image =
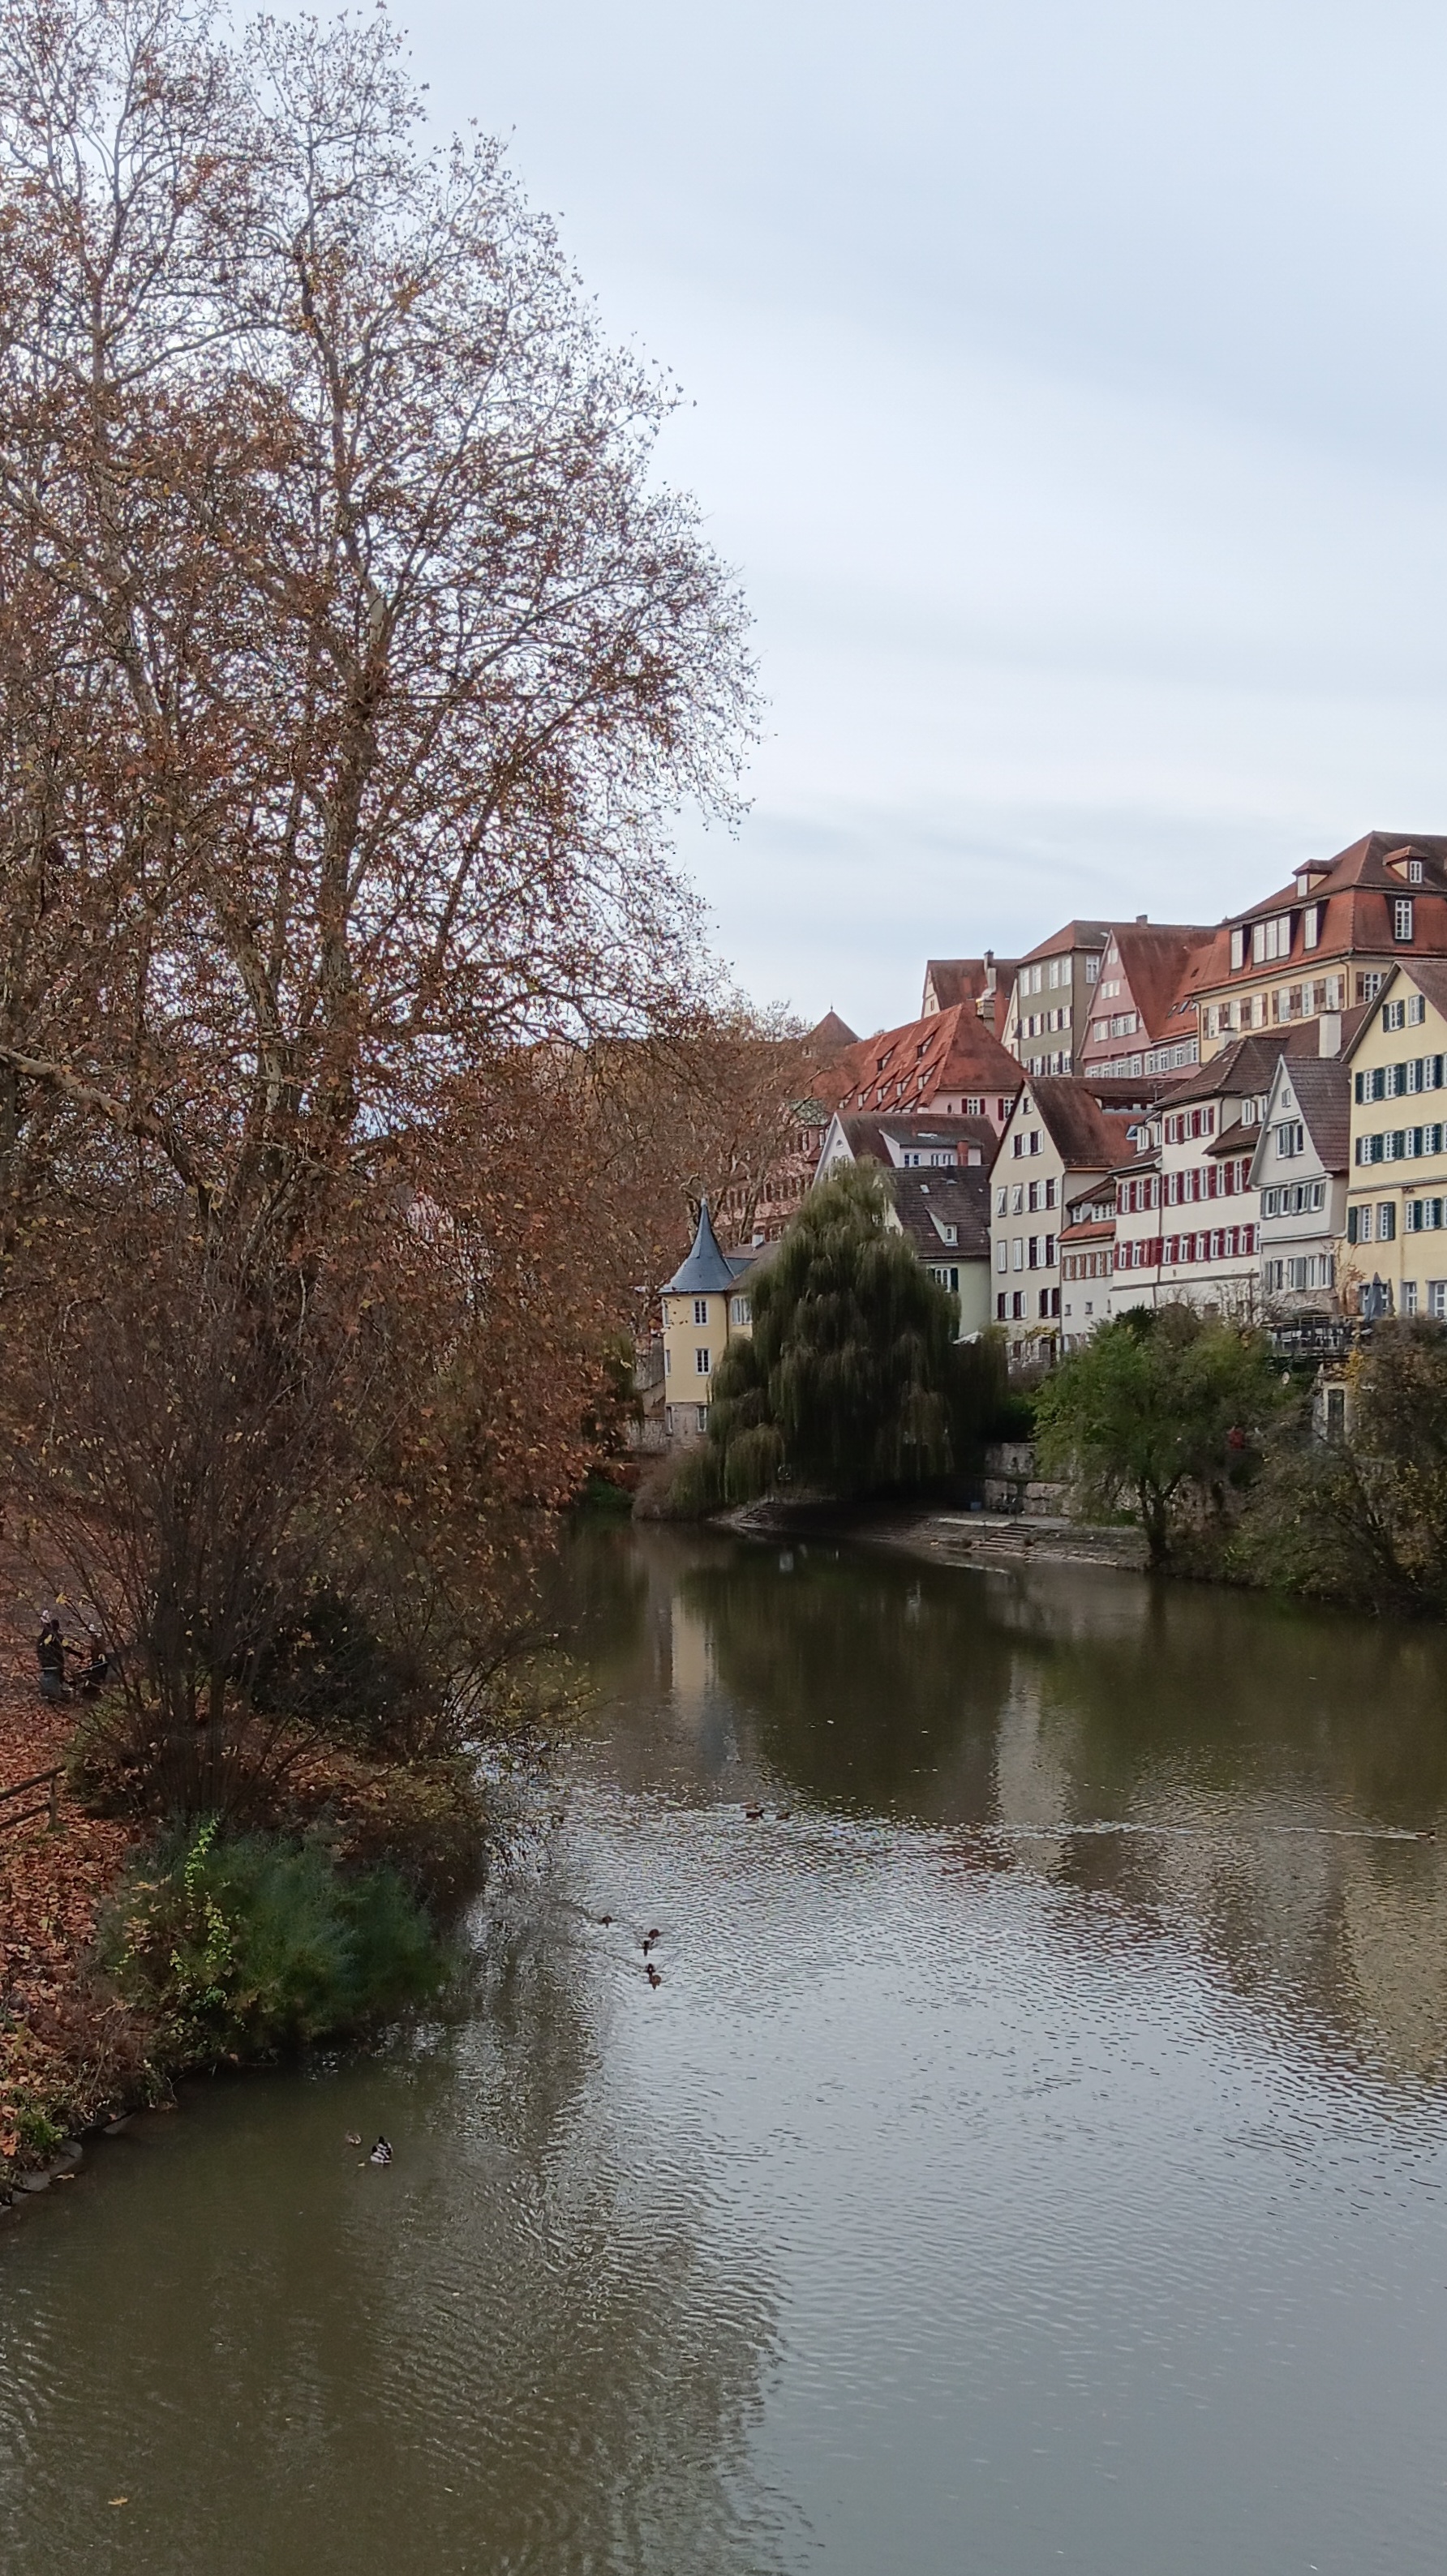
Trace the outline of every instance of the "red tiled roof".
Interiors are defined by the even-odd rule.
[[[972,1006],[964,1003],[858,1042],[828,1069],[828,1086],[836,1105],[897,1114],[927,1111],[938,1098],[971,1095],[1013,1097],[1023,1080],[1021,1068],[980,1021]]]
[[[987,1172],[998,1152],[999,1134],[987,1119],[940,1114],[917,1117],[894,1115],[886,1111],[870,1113],[842,1110],[836,1113],[855,1159],[872,1159],[890,1168],[896,1167],[885,1140],[889,1136],[910,1149],[949,1144],[954,1146],[964,1167],[971,1151],[977,1151]]]
[[[1093,1088],[1075,1076],[1033,1077],[1026,1087],[1067,1169],[1104,1170],[1110,1168],[1131,1148],[1127,1128],[1136,1122],[1123,1113],[1107,1114],[1098,1103]]]
[[[1268,972],[1281,979],[1354,954],[1411,960],[1416,953],[1447,954],[1447,836],[1371,833],[1316,868],[1309,892],[1298,894],[1295,881],[1222,922],[1184,974],[1176,1005],[1177,1010]],[[1319,938],[1312,950],[1304,949],[1300,918],[1292,921],[1288,956],[1253,967],[1248,939],[1245,965],[1234,970],[1230,963],[1231,931],[1283,913],[1299,914],[1308,903],[1320,907]],[[1392,902],[1407,893],[1419,904],[1411,948],[1400,947],[1393,937]],[[1416,857],[1423,867],[1422,881],[1412,886],[1389,862]]]
[[[1142,1042],[1154,1042],[1164,1035],[1185,971],[1198,952],[1210,945],[1215,934],[1209,926],[1132,923],[1112,926],[1112,939],[1130,1001],[1140,1016]],[[1106,1036],[1099,1040],[1087,1039],[1087,1053],[1093,1045],[1097,1054],[1118,1054],[1125,1040]],[[1104,1001],[1100,1006],[1103,1016],[1108,1009]],[[1117,1008],[1112,996],[1109,1009]]]

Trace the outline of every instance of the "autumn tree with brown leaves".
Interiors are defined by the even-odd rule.
[[[299,1583],[397,1571],[398,1616],[438,1620],[452,1672],[467,1668],[515,1514],[562,1500],[576,1480],[609,1299],[585,1242],[600,1210],[586,1124],[554,1119],[559,1064],[670,1044],[707,1017],[695,907],[669,861],[669,820],[683,800],[728,816],[754,708],[740,599],[652,465],[669,387],[603,344],[549,226],[526,208],[493,143],[430,148],[388,24],[256,22],[233,47],[205,11],[168,0],[15,0],[0,21],[0,1304],[8,1484],[128,1628],[132,1754],[170,1806],[232,1806],[261,1773],[248,1675]]]

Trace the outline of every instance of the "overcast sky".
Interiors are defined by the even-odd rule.
[[[693,489],[752,602],[769,717],[738,842],[683,827],[683,848],[715,914],[719,944],[749,991],[872,1029],[915,1011],[925,957],[1027,947],[1074,913],[1213,920],[1370,827],[1447,831],[1447,240],[1447,10],[1403,0],[899,0],[865,9],[848,0],[393,1],[440,116],[505,134],[531,200],[553,212],[610,329],[669,365],[690,399],[666,437],[666,471]]]

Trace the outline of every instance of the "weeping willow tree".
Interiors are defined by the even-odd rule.
[[[715,1375],[707,1449],[691,1469],[693,1496],[701,1505],[758,1497],[782,1482],[805,1484],[841,1496],[908,1488],[959,1470],[1002,1394],[1000,1362],[993,1346],[956,1343],[954,1299],[923,1269],[891,1217],[885,1176],[851,1165],[812,1192],[772,1256],[749,1277],[754,1333],[731,1342]]]

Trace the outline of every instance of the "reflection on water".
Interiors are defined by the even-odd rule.
[[[550,1830],[481,1915],[478,1995],[460,2026],[399,2042],[380,2059],[199,2090],[179,2116],[145,2123],[0,2238],[0,2525],[6,2571],[469,2570],[566,2576],[880,2576],[1028,2576],[1060,2564],[1098,2576],[1220,2576],[1225,2569],[1437,2576],[1447,2545],[1439,2402],[1447,2350],[1447,1844],[1430,1840],[1447,1805],[1447,1640],[1073,1568],[985,1576],[824,1548],[769,1550],[657,1529],[580,1539],[564,1577],[598,1704]],[[389,2172],[360,2169],[343,2133],[386,2128],[398,2150]],[[661,1986],[647,1985],[640,1936],[657,1927]]]

